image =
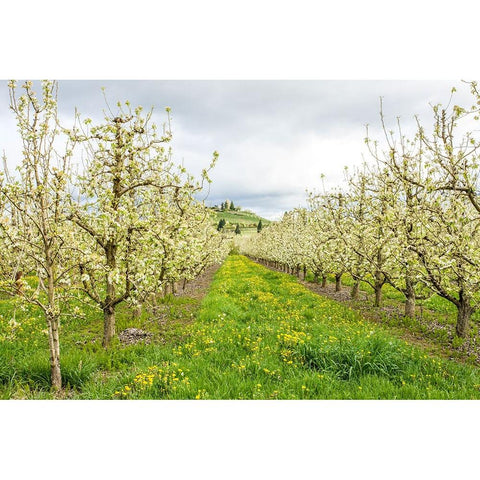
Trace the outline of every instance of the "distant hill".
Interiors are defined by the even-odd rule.
[[[238,223],[243,234],[253,230],[256,230],[258,223],[261,219],[263,228],[273,222],[264,218],[249,210],[226,210],[222,211],[218,209],[211,208],[213,224],[214,222],[216,226],[222,218],[227,222],[224,228],[224,231],[233,231]]]

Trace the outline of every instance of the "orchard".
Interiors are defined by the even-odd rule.
[[[222,260],[227,252],[225,242],[211,225],[206,207],[195,199],[194,194],[201,190],[218,156],[215,151],[209,167],[204,170],[201,180],[196,180],[180,166],[173,163],[168,145],[172,137],[168,115],[161,131],[151,121],[151,112],[144,113],[141,107],[132,108],[129,103],[117,103],[117,112],[106,115],[103,123],[97,125],[77,114],[71,127],[60,125],[57,112],[57,82],[42,81],[40,96],[36,94],[32,82],[26,82],[19,88],[13,80],[9,85],[11,105],[23,144],[22,161],[15,173],[9,171],[5,160],[1,178],[1,225],[0,242],[2,251],[1,290],[23,303],[37,306],[43,313],[48,335],[52,387],[61,389],[60,325],[63,316],[69,314],[69,302],[74,301],[94,305],[99,312],[98,321],[103,323],[103,346],[108,347],[115,334],[115,314],[119,305],[126,302],[138,307],[173,288],[176,283],[193,279],[210,265]],[[81,159],[81,166],[72,162]]]
[[[472,316],[478,309],[480,297],[479,178],[479,139],[467,130],[477,124],[480,98],[476,83],[470,83],[473,107],[465,108],[455,105],[447,108],[437,105],[432,107],[431,133],[417,120],[417,132],[411,139],[403,135],[400,120],[394,130],[388,130],[381,110],[380,119],[384,134],[383,140],[370,139],[368,130],[365,138],[371,157],[363,166],[345,174],[345,187],[330,191],[310,192],[308,199],[308,208],[286,212],[281,221],[267,228],[243,245],[243,253],[285,271],[298,273],[306,269],[312,272],[316,281],[331,275],[335,277],[338,290],[344,273],[353,280],[351,298],[357,298],[360,281],[367,284],[374,290],[374,307],[382,306],[382,290],[386,284],[404,295],[405,316],[414,317],[416,302],[436,294],[455,306],[457,314],[455,330],[459,338],[468,336]]]
[[[175,160],[170,107],[165,108],[163,125],[155,125],[153,112],[125,101],[106,105],[102,121],[86,118],[76,110],[69,125],[58,113],[58,82],[9,82],[9,104],[22,143],[21,160],[17,166],[4,154],[0,185],[0,398],[210,399],[419,398],[478,398],[480,347],[477,342],[480,299],[480,251],[479,140],[473,133],[479,120],[480,94],[475,83],[469,84],[473,107],[433,105],[428,126],[417,117],[415,133],[405,136],[399,120],[392,130],[386,124],[381,103],[379,122],[384,137],[373,139],[367,127],[365,142],[370,157],[361,166],[345,170],[343,185],[327,189],[319,177],[319,188],[308,192],[305,205],[285,212],[280,221],[270,221],[240,207],[237,198],[209,208],[203,199],[219,156],[215,150],[197,177]]]

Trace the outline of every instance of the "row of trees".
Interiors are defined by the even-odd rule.
[[[22,159],[15,174],[10,173],[5,157],[0,180],[0,247],[3,253],[0,265],[1,290],[41,309],[48,325],[52,386],[61,389],[60,348],[59,330],[61,317],[68,313],[68,302],[74,299],[93,304],[102,312],[104,328],[103,345],[107,348],[115,334],[115,311],[122,302],[128,302],[137,308],[181,280],[185,281],[195,278],[209,265],[220,261],[227,252],[227,244],[211,225],[208,209],[193,196],[209,181],[208,173],[219,157],[215,151],[209,169],[204,169],[198,182],[181,167],[174,164],[171,151],[167,146],[172,137],[167,107],[167,120],[160,132],[152,121],[152,111],[144,113],[141,107],[133,109],[129,103],[118,103],[116,114],[109,110],[101,124],[94,125],[91,119],[82,119],[77,113],[73,127],[66,128],[59,125],[57,107],[57,82],[43,81],[41,95],[37,95],[31,82],[23,83],[21,95],[15,82],[9,82],[11,109],[15,115],[23,146]]]
[[[476,83],[470,83],[474,106],[467,108],[437,105],[432,107],[433,127],[428,133],[417,118],[417,132],[410,138],[403,134],[399,119],[394,130],[388,130],[385,124],[382,107],[380,117],[384,133],[384,142],[373,141],[368,134],[366,140],[372,160],[351,173],[346,171],[346,188],[309,194],[307,209],[297,209],[285,214],[282,221],[267,228],[244,245],[245,253],[291,271],[299,272],[308,268],[325,283],[327,274],[335,275],[338,290],[343,273],[349,273],[353,279],[352,298],[357,297],[360,282],[368,282],[375,292],[375,306],[381,306],[383,285],[388,284],[405,295],[405,315],[414,317],[416,300],[435,293],[452,303],[457,309],[456,334],[462,338],[467,335],[472,314],[478,309],[480,296],[480,245],[479,140],[470,130],[478,120],[480,98]]]

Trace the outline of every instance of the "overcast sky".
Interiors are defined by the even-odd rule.
[[[154,107],[156,124],[162,124],[166,118],[164,108],[169,105],[172,109],[173,151],[175,161],[184,163],[188,170],[197,175],[209,162],[215,149],[220,153],[219,161],[211,176],[213,181],[206,204],[218,204],[228,198],[238,205],[250,209],[267,218],[276,219],[285,211],[305,204],[305,191],[320,187],[320,174],[325,173],[327,186],[341,184],[344,167],[362,163],[362,154],[368,159],[364,143],[365,125],[369,124],[372,137],[381,138],[379,127],[379,96],[383,97],[386,120],[394,128],[397,115],[401,117],[402,125],[407,132],[414,127],[413,115],[418,114],[427,126],[431,121],[429,103],[448,103],[452,86],[456,86],[455,103],[470,107],[468,87],[459,80],[423,81],[315,80],[274,80],[252,81],[245,80],[115,81],[64,80],[59,82],[59,112],[65,126],[72,124],[75,107],[84,116],[100,121],[105,104],[101,88],[106,86],[106,95],[111,105],[128,99],[133,106]],[[20,147],[13,116],[8,107],[7,81],[3,81],[0,87],[0,148],[5,150],[10,166],[18,162]]]

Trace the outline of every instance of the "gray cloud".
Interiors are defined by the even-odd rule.
[[[160,124],[166,119],[164,107],[172,107],[173,147],[175,160],[183,164],[196,175],[208,164],[214,150],[220,151],[220,161],[211,176],[213,180],[208,201],[213,204],[229,198],[238,204],[269,217],[277,217],[287,210],[305,203],[305,190],[320,186],[320,175],[325,172],[329,184],[337,184],[343,179],[343,165],[354,165],[361,162],[364,149],[365,124],[370,124],[372,136],[381,137],[379,126],[379,97],[383,95],[386,122],[394,126],[396,116],[400,116],[406,133],[413,131],[413,115],[417,114],[429,124],[429,103],[447,103],[452,85],[458,87],[455,103],[469,107],[468,87],[457,81],[369,81],[365,80],[291,81],[219,81],[172,80],[166,81],[96,80],[88,81],[62,80],[59,89],[59,109],[63,122],[72,122],[75,106],[83,116],[101,120],[105,105],[101,88],[106,87],[106,96],[113,107],[120,101],[129,100],[134,106],[155,107],[155,123]],[[12,115],[8,111],[8,91],[6,86],[0,89],[0,147],[7,150],[9,162],[19,161],[19,146]]]

